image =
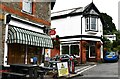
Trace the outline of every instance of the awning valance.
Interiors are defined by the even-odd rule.
[[[8,31],[8,36],[7,43],[15,43],[24,44],[36,46],[45,47],[52,48],[53,46],[52,40],[51,37],[45,34],[40,33],[25,29],[11,26],[9,26]]]

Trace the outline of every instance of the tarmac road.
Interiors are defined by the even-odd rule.
[[[119,72],[118,74],[118,70],[120,70],[120,59],[118,62],[112,63],[105,63],[99,64],[95,67],[88,70],[82,73],[84,75],[82,76],[78,76],[71,79],[119,79],[120,79],[120,78],[118,78]]]

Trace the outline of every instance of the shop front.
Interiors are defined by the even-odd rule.
[[[73,44],[72,40],[70,44],[70,42],[68,43],[62,43],[60,47],[61,52],[59,53],[62,54],[67,54],[76,56],[77,59],[79,63],[94,62],[100,62],[101,60],[102,54],[101,49],[102,51],[102,46],[100,41],[95,41],[85,40],[81,40],[78,42],[74,42]]]
[[[13,16],[11,16],[11,19],[9,23],[6,23],[6,27],[5,31],[6,31],[5,37],[5,41],[4,46],[5,44],[4,53],[4,65],[15,64],[32,64],[31,62],[31,58],[36,57],[37,57],[37,64],[41,64],[44,60],[45,49],[50,48],[54,47],[53,46],[52,42],[51,37],[44,33],[44,27],[43,25],[39,25],[28,21],[23,20]]]

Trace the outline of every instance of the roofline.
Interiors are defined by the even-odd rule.
[[[82,7],[76,7],[78,8],[74,8],[63,10],[55,12],[50,13],[52,14],[62,12],[75,9],[84,8]]]
[[[60,19],[61,18],[65,18],[69,16],[72,16],[83,15],[81,14],[85,15],[85,12],[87,9],[88,8],[85,9],[81,12],[71,13],[60,15],[58,15],[51,17],[51,20]],[[84,7],[76,7],[78,8],[74,8],[60,11],[51,13],[51,14],[58,13],[70,10],[82,8],[86,8]],[[93,2],[88,5],[91,7],[92,4],[94,8],[95,6],[95,10],[97,10],[98,14],[100,14],[99,10],[97,8],[94,4]],[[86,15],[90,15],[88,14],[86,14]],[[91,8],[89,8],[89,9],[90,9]]]
[[[69,16],[72,16],[70,17],[75,16],[82,15],[84,13],[82,12],[77,12],[79,13],[69,14],[62,15],[51,17],[51,20],[57,20],[55,19],[65,18]]]

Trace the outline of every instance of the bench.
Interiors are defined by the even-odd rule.
[[[3,79],[17,78],[16,79],[18,78],[21,79],[26,77],[26,74],[17,73],[13,72],[2,72],[2,75]]]

